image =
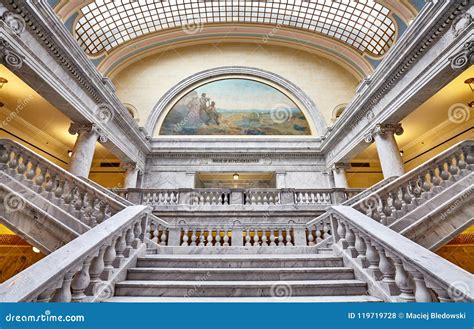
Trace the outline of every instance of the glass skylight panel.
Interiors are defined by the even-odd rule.
[[[395,35],[395,25],[388,15],[391,11],[372,0],[344,1],[315,0],[307,1],[296,0],[237,1],[170,0],[166,1],[152,0],[131,0],[101,1],[97,0],[82,8],[82,15],[76,26],[76,33],[80,44],[86,52],[95,55],[103,51],[112,49],[127,41],[140,36],[169,28],[196,24],[236,22],[279,24],[289,27],[309,30],[324,34],[352,46],[362,53],[366,51],[373,55],[383,55],[393,43]],[[121,36],[113,35],[120,30]]]

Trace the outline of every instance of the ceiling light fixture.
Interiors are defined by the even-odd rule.
[[[235,180],[239,180],[239,174],[238,173],[234,173],[233,175],[233,179]]]
[[[474,78],[470,78],[466,80],[465,79],[464,83],[469,85],[469,86],[472,92],[473,91],[474,93]]]
[[[38,250],[38,248],[33,246],[32,249],[33,252],[36,253],[40,253],[41,252],[39,248]]]
[[[67,153],[69,157],[71,157],[73,153],[73,151],[72,150],[68,150]]]
[[[0,77],[0,90],[4,85],[4,84],[8,83],[8,80],[2,77]]]

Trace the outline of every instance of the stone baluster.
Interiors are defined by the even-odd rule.
[[[343,224],[341,220],[337,221],[337,229],[336,231],[339,238],[339,239],[337,242],[339,246],[343,249],[347,249],[348,245],[346,238],[345,240],[346,233],[346,229],[344,223]]]
[[[189,232],[187,228],[185,228],[183,234],[181,246],[189,246],[189,238],[188,234]]]
[[[153,223],[153,237],[152,241],[158,244],[159,242],[159,227],[157,223]]]
[[[266,229],[262,229],[261,245],[264,246],[268,246],[267,230]]]
[[[459,170],[455,155],[453,155],[447,160],[448,164],[448,170],[449,172],[452,176],[452,180],[456,180],[456,176],[458,175],[459,171]]]
[[[357,252],[355,248],[355,236],[353,231],[347,224],[346,227],[346,234],[345,238],[348,244],[348,246],[346,252],[353,258],[357,257]]]
[[[71,302],[72,297],[71,290],[71,284],[72,278],[74,274],[74,270],[70,272],[66,273],[63,279],[62,280],[62,284],[60,288],[56,289],[56,290],[50,301],[53,302]]]
[[[315,245],[314,240],[314,238],[312,230],[312,226],[307,228],[307,245],[309,246],[313,246]]]
[[[314,226],[315,236],[316,244],[322,241],[322,237],[320,224],[315,224]]]
[[[292,241],[291,232],[290,228],[286,228],[286,241],[285,245],[288,246],[292,246],[295,244]]]
[[[248,229],[246,230],[245,241],[245,246],[251,246],[250,230]]]
[[[254,230],[253,245],[254,247],[258,247],[259,245],[259,240],[258,229],[256,229]]]
[[[379,257],[379,268],[382,274],[382,285],[387,292],[392,296],[401,293],[395,282],[395,268],[393,265],[391,260],[386,256],[385,249],[380,245],[376,244],[375,247],[378,253]]]
[[[368,267],[368,263],[366,255],[366,245],[364,239],[363,239],[359,230],[354,229],[355,240],[355,244],[354,245],[358,255],[356,261],[360,264],[362,268],[366,268]]]
[[[193,229],[190,230],[191,234],[191,241],[190,246],[196,246],[196,244],[197,236],[196,238],[197,231]]]
[[[410,269],[409,271],[413,278],[415,285],[415,298],[416,302],[432,302],[432,296],[430,290],[427,288],[423,274],[418,271],[414,269]]]
[[[133,250],[132,244],[134,240],[133,227],[133,226],[126,230],[125,237],[126,249],[125,247],[124,256],[128,258],[129,258]]]
[[[328,222],[324,221],[323,224],[322,230],[323,234],[322,233],[322,238],[325,239],[329,238],[330,234],[329,235],[330,225]]]
[[[199,235],[198,238],[199,241],[198,246],[205,246],[204,229],[200,229]]]
[[[141,221],[136,221],[133,227],[134,233],[134,237],[135,237],[134,241],[132,245],[134,249],[137,249],[141,244],[141,238],[142,230]]]
[[[223,246],[227,246],[231,245],[229,243],[229,235],[228,230],[225,229],[223,232],[224,232],[223,241]]]
[[[276,246],[275,239],[274,229],[270,229],[270,244],[268,245],[272,246]]]
[[[165,227],[162,227],[162,231],[160,236],[160,240],[159,244],[164,246],[167,245],[167,237],[168,239],[167,231]]]
[[[44,302],[42,303],[50,302],[54,292],[55,292],[55,289],[51,288],[45,290],[37,296],[36,301],[37,302]]]
[[[404,268],[402,259],[395,256],[391,256],[394,263],[395,269],[395,282],[401,293],[398,297],[399,301],[410,302],[415,301],[415,297],[413,293],[413,288],[411,280],[407,272]]]
[[[382,276],[382,274],[379,268],[380,258],[378,253],[375,247],[371,242],[369,237],[365,236],[364,237],[366,248],[366,257],[369,265],[367,269],[367,273],[373,278],[376,280],[380,280]]]
[[[116,256],[116,250],[115,246],[118,238],[117,236],[113,237],[110,243],[107,247],[105,251],[104,258],[104,270],[101,276],[102,279],[108,281],[114,269],[113,264],[114,261]]]
[[[87,257],[83,263],[81,270],[75,275],[71,283],[72,293],[72,302],[79,302],[83,301],[86,297],[85,292],[86,288],[89,286],[90,282],[90,272],[89,272],[91,264],[92,257]]]
[[[208,229],[208,233],[206,241],[206,246],[211,247],[213,246],[213,231],[212,229]]]
[[[100,248],[98,254],[92,261],[91,264],[89,271],[90,278],[90,282],[89,286],[86,290],[86,291],[89,295],[93,295],[94,294],[96,285],[101,281],[100,277],[105,267],[104,260],[104,256],[107,246],[105,245],[101,247]]]
[[[283,235],[283,231],[282,229],[278,229],[277,231],[278,235],[278,246],[284,246]]]
[[[115,248],[116,250],[116,256],[113,265],[115,268],[119,268],[124,264],[125,260],[124,252],[126,248],[126,230],[124,230],[119,236],[116,242]]]

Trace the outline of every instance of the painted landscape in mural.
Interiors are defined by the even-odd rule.
[[[181,98],[169,112],[164,121],[160,131],[160,135],[309,135],[311,132],[305,116],[295,103],[280,91],[266,84],[251,80],[234,78],[215,81],[196,88]]]

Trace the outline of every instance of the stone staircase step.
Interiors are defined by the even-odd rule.
[[[149,280],[172,281],[199,280],[210,279],[214,281],[256,281],[263,280],[267,281],[290,280],[315,280],[354,279],[353,269],[341,267],[326,267],[316,268],[304,267],[302,268],[132,268],[128,270],[127,280]]]
[[[207,303],[211,302],[228,303],[238,303],[281,302],[295,303],[293,302],[306,303],[334,302],[338,303],[345,302],[357,303],[358,302],[381,302],[383,301],[373,296],[363,295],[352,295],[350,296],[296,296],[279,298],[271,297],[189,297],[185,299],[181,297],[129,297],[127,296],[113,297],[104,301],[105,302],[109,302],[116,303],[120,302],[135,303],[164,303],[189,302],[200,303],[198,302]]]
[[[343,262],[341,257],[319,254],[310,255],[306,254],[264,255],[258,255],[150,255],[138,259],[137,263],[137,267],[161,267],[184,268],[267,268],[271,267],[275,268],[288,267],[330,267],[343,266]]]
[[[290,296],[330,296],[353,295],[363,295],[367,294],[367,283],[357,280],[315,280],[293,281],[209,281],[202,280],[198,281],[138,281],[126,280],[115,285],[115,296],[142,296],[165,297],[255,297]]]

